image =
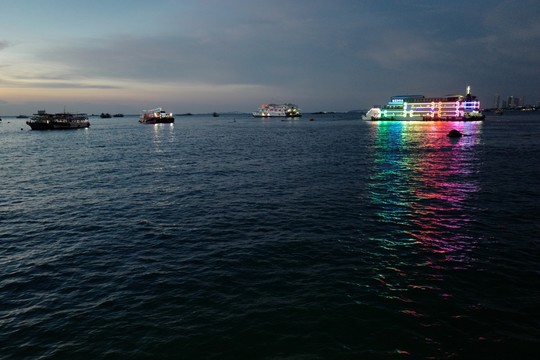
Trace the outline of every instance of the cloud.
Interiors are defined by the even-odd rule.
[[[353,72],[357,42],[348,39],[361,29],[355,25],[357,1],[338,1],[330,7],[326,1],[292,2],[279,1],[279,6],[269,6],[264,2],[233,1],[233,4],[214,1],[202,1],[200,7],[179,7],[159,19],[165,24],[162,33],[156,33],[155,28],[143,35],[114,33],[91,37],[80,37],[62,41],[34,50],[34,62],[42,64],[43,70],[38,77],[43,78],[59,72],[74,77],[100,78],[111,82],[129,80],[153,83],[195,83],[219,85],[256,85],[289,87],[298,84],[308,84],[315,87],[323,79],[344,83],[346,71]],[[178,24],[172,23],[173,17]]]
[[[19,83],[20,87],[35,88],[66,89],[111,89],[119,89],[122,87],[112,85],[102,84],[90,84],[70,82],[58,82],[36,81],[30,81],[23,84]]]
[[[502,87],[524,84],[536,89],[529,79],[540,76],[539,59],[540,24],[531,14],[540,10],[538,0],[502,1],[491,4],[458,0],[450,6],[437,2],[421,0],[379,2],[350,0],[304,0],[292,1],[278,0],[270,6],[263,0],[232,0],[228,2],[213,0],[202,0],[195,2],[158,1],[159,6],[139,1],[123,13],[114,12],[100,15],[95,6],[84,5],[86,11],[79,11],[82,18],[69,17],[85,25],[78,27],[58,21],[49,29],[26,27],[20,32],[34,30],[23,37],[8,38],[17,45],[8,51],[9,41],[0,41],[4,65],[10,69],[2,72],[5,86],[45,89],[104,89],[108,99],[128,95],[146,99],[149,89],[160,97],[170,96],[172,102],[180,98],[203,102],[240,102],[260,97],[262,101],[290,101],[299,103],[303,108],[314,106],[357,108],[377,103],[396,92],[414,92],[438,95],[461,90],[469,82],[475,90],[480,83],[488,93],[503,92]],[[65,18],[79,7],[72,5]],[[95,19],[100,26],[91,25]]]
[[[117,89],[122,87],[110,84],[105,81],[100,83],[98,79],[88,79],[70,74],[62,73],[54,73],[54,71],[44,72],[39,71],[22,74],[16,73],[11,74],[8,78],[0,78],[0,82],[4,87],[9,86],[20,88],[46,88],[57,89],[61,88],[86,89]]]
[[[265,84],[272,85],[293,83],[299,78],[310,79],[314,72],[321,74],[332,69],[328,65],[339,44],[328,40],[316,41],[314,34],[302,39],[292,21],[283,22],[281,28],[271,33],[270,29],[255,32],[244,24],[235,25],[212,34],[165,35],[140,37],[119,35],[98,39],[82,39],[39,51],[35,58],[50,64],[60,64],[75,76],[79,74],[90,77],[99,77],[111,79],[137,79],[141,81],[180,82],[198,82],[210,84]]]

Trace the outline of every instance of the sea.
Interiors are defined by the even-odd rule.
[[[539,359],[540,349],[540,112],[508,112],[476,122],[418,122],[362,121],[360,113],[309,114],[293,119],[262,119],[243,114],[177,116],[174,124],[142,125],[136,115],[107,119],[92,116],[90,129],[32,132],[23,119],[4,117],[0,124],[0,359],[391,359]],[[453,128],[464,134],[460,139],[446,136]]]

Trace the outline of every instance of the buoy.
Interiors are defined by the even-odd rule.
[[[463,134],[457,130],[454,129],[450,131],[447,135],[449,137],[455,138],[459,138],[459,137],[463,136]]]

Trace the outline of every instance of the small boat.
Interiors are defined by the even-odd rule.
[[[45,110],[41,110],[25,123],[30,126],[32,130],[64,130],[73,129],[88,128],[90,125],[88,117],[76,114],[66,113],[48,114]]]
[[[288,103],[279,105],[275,104],[263,104],[257,111],[252,113],[253,117],[301,117],[302,115],[297,105]]]
[[[124,117],[124,115],[120,113],[116,113],[118,114],[114,114],[113,117],[118,117],[116,118],[120,117]]]
[[[213,117],[219,117],[219,114],[216,112],[214,112],[213,115]]]
[[[101,113],[100,116],[102,118],[111,118],[111,115],[108,113]]]
[[[24,115],[19,115],[17,116],[15,117],[20,119],[23,118],[28,118],[28,116]]]
[[[169,123],[174,123],[174,118],[172,113],[168,113],[162,110],[162,108],[157,108],[150,110],[143,110],[143,112],[140,116],[139,122],[148,124]]]

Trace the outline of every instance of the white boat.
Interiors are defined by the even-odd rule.
[[[279,105],[275,104],[264,104],[256,111],[251,114],[255,117],[302,117],[300,110],[297,105],[288,103]]]
[[[403,121],[426,120],[467,121],[483,120],[485,117],[480,108],[480,101],[470,93],[470,87],[467,87],[467,92],[465,96],[461,95],[449,95],[442,97],[426,97],[422,95],[404,95],[392,96],[388,104],[381,107],[376,106],[370,109],[366,114],[361,117],[365,120],[390,120]]]
[[[162,110],[162,108],[157,108],[150,110],[143,110],[143,112],[140,116],[139,122],[148,124],[169,123],[174,123],[174,118],[172,113],[168,113]]]

